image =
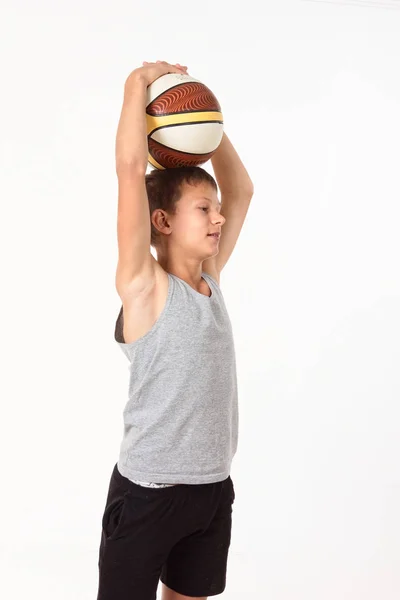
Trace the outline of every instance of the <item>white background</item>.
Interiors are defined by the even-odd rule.
[[[164,60],[188,65],[188,72],[209,86],[220,101],[227,133],[249,171],[256,189],[242,235],[220,279],[235,333],[240,397],[240,438],[231,473],[236,493],[225,600],[396,600],[400,595],[399,363],[400,359],[399,201],[400,129],[400,2],[291,1],[153,2],[69,0],[65,2],[4,0],[1,10],[0,53],[1,59],[0,166],[2,289],[1,438],[1,596],[8,599],[94,600],[97,592],[97,562],[101,522],[111,471],[117,459],[122,433],[122,411],[127,398],[128,362],[112,338],[121,303],[115,290],[117,183],[114,170],[114,144],[125,78],[144,61]]]

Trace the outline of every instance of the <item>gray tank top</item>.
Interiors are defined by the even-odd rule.
[[[210,298],[198,292],[177,276],[168,273],[169,286],[166,303],[158,319],[146,334],[132,343],[125,343],[123,336],[123,310],[122,306],[116,322],[114,338],[129,361],[129,377],[128,400],[123,411],[123,435],[117,467],[122,475],[135,482],[163,482],[167,484],[201,484],[222,481],[230,475],[231,463],[237,449],[238,439],[238,398],[236,364],[232,328],[220,287],[213,277],[203,272],[202,276],[212,291]]]

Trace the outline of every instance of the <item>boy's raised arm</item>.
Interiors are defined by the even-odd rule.
[[[137,73],[133,72],[126,81],[123,105],[117,131],[115,152],[116,158],[116,169],[118,181],[118,211],[117,226],[118,248],[118,262],[116,276],[116,287],[119,293],[135,280],[140,284],[141,279],[152,278],[152,258],[150,250],[151,225],[148,200],[145,183],[148,149],[147,144],[146,121],[146,95],[147,85],[146,80]]]
[[[155,272],[154,267],[156,262],[150,251],[151,235],[151,226],[150,213],[145,181],[145,177],[148,160],[148,153],[146,111],[147,87],[159,77],[167,73],[181,73],[187,68],[160,61],[156,63],[144,62],[142,67],[135,69],[128,77],[125,83],[123,104],[117,132],[115,153],[116,157],[116,169],[118,180],[118,219],[117,224],[118,246],[118,263],[115,283],[119,295],[129,289],[139,291],[150,286],[154,280]]]

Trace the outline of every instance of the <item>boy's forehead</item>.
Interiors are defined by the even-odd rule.
[[[217,194],[213,188],[203,186],[205,187],[200,187],[192,188],[191,190],[187,190],[184,196],[191,202],[195,202],[203,200],[207,200],[215,204],[219,205],[220,203]]]

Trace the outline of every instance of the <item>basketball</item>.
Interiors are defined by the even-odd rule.
[[[148,150],[148,162],[155,169],[163,169],[190,166],[199,166],[209,160],[218,148],[223,136],[223,118],[218,100],[209,88],[201,82],[187,74],[168,73],[155,80],[147,89],[146,111]]]

